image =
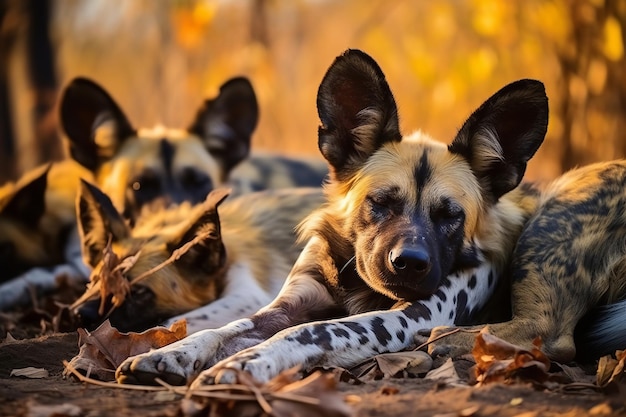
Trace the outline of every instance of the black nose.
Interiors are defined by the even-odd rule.
[[[389,260],[393,268],[396,273],[426,273],[430,268],[430,256],[425,250],[416,248],[403,248],[399,250],[392,250],[389,254]]]

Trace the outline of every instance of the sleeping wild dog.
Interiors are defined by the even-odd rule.
[[[73,260],[80,264],[80,252],[77,257],[70,253],[76,225],[75,212],[75,201],[80,177],[90,179],[91,173],[73,161],[67,160],[36,168],[26,173],[15,183],[8,183],[0,187],[0,264],[2,268],[0,272],[0,284],[25,273],[32,268],[48,268]],[[4,308],[24,297],[28,297],[25,286],[16,293],[4,285],[0,290],[0,307]],[[37,285],[31,278],[39,274],[31,274],[28,281],[32,284]],[[78,274],[84,273],[84,269],[75,264],[79,268]]]
[[[178,385],[195,379],[195,384],[232,382],[240,369],[262,382],[293,366],[331,365],[349,367],[378,353],[399,351],[414,345],[414,335],[421,329],[467,322],[485,304],[507,266],[513,247],[525,223],[537,207],[533,191],[519,185],[527,164],[544,139],[548,120],[548,103],[542,83],[525,79],[506,86],[481,105],[466,121],[448,147],[420,132],[404,136],[400,133],[396,103],[381,69],[373,59],[359,50],[348,50],[330,66],[319,87],[317,102],[321,124],[317,143],[330,168],[330,179],[325,189],[327,203],[305,220],[300,231],[307,242],[278,296],[253,316],[216,329],[201,331],[169,346],[127,359],[117,370],[117,381],[148,383],[158,377]]]
[[[112,325],[121,331],[141,331],[170,319],[167,324],[181,318],[186,318],[188,333],[201,329],[219,327],[233,320],[249,316],[271,301],[278,292],[303,246],[296,243],[296,226],[312,211],[324,202],[321,188],[305,188],[257,192],[225,200],[229,191],[220,187],[210,192],[205,201],[197,205],[186,204],[141,214],[136,225],[131,229],[106,195],[93,185],[83,181],[77,205],[79,227],[85,262],[92,267],[91,285],[101,285],[113,256],[117,258],[124,279],[131,283],[141,275],[146,278],[130,285],[130,294],[107,315]],[[89,300],[89,290],[73,306],[85,326],[92,327],[102,322],[114,303],[110,295],[104,300]],[[106,253],[105,248],[110,239],[112,255]]]
[[[119,106],[106,90],[86,78],[76,78],[64,89],[60,104],[60,121],[68,140],[69,153],[73,159],[53,164],[49,171],[37,169],[25,174],[18,184],[8,184],[0,189],[0,263],[3,267],[0,282],[12,280],[0,287],[0,308],[4,309],[30,300],[29,287],[34,286],[43,291],[54,289],[58,276],[70,274],[86,280],[90,272],[82,262],[78,235],[76,231],[75,202],[80,177],[94,182],[110,196],[115,206],[132,224],[145,206],[163,207],[173,203],[187,202],[200,203],[211,190],[226,183],[232,184],[238,194],[257,190],[299,186],[321,186],[326,172],[317,161],[269,155],[249,158],[250,140],[258,119],[258,107],[253,87],[247,79],[238,76],[224,83],[216,97],[205,100],[188,129],[135,129]]]
[[[294,158],[262,157],[249,160],[251,138],[257,124],[259,112],[255,92],[249,80],[243,77],[232,78],[222,85],[217,96],[206,100],[187,129],[173,129],[160,126],[150,129],[136,129],[118,104],[106,90],[91,80],[79,77],[72,80],[64,90],[60,103],[60,121],[68,139],[70,156],[95,174],[95,183],[112,199],[114,205],[126,218],[134,220],[145,205],[166,205],[188,201],[195,204],[201,202],[212,189],[223,185],[236,186],[236,193],[289,186],[321,186],[326,172],[320,170],[317,164]]]

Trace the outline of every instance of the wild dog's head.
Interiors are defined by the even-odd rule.
[[[40,222],[46,211],[45,197],[47,182],[48,168],[31,177],[15,184],[8,184],[0,189],[0,263],[2,267],[0,273],[0,283],[18,275],[35,266],[51,265],[62,258],[60,251],[48,250],[60,246],[56,244],[50,249],[46,238],[40,231]]]
[[[105,299],[98,299],[101,293],[91,289],[75,304],[77,313],[86,327],[96,327],[111,310],[109,318],[113,326],[122,331],[142,330],[160,323],[165,319],[199,307],[217,298],[223,289],[226,266],[226,253],[221,237],[220,222],[217,209],[229,192],[221,188],[212,191],[203,203],[195,206],[186,203],[174,208],[150,213],[145,222],[140,222],[131,230],[123,218],[106,195],[93,185],[83,181],[77,203],[79,229],[85,262],[92,267],[91,286],[106,294]],[[129,293],[114,300],[115,292],[121,288],[122,293],[126,293],[125,287],[129,289]],[[120,304],[112,309],[114,303]]]
[[[543,85],[539,81],[521,80],[506,86],[491,97],[470,116],[448,147],[419,132],[405,137],[400,133],[396,104],[382,71],[371,57],[357,50],[348,50],[331,65],[320,86],[317,101],[321,125],[319,129],[319,149],[330,165],[329,205],[312,224],[312,230],[328,241],[336,267],[340,268],[353,257],[359,276],[370,288],[392,300],[414,300],[431,296],[451,272],[477,265],[476,239],[480,239],[479,228],[484,227],[486,213],[497,204],[503,195],[517,187],[522,179],[528,162],[542,142],[547,128],[548,108]]]
[[[115,101],[102,87],[85,78],[76,78],[65,89],[60,105],[61,123],[69,139],[69,150],[74,159],[95,173],[97,183],[112,199],[116,208],[124,213],[125,217],[133,219],[145,205],[158,203],[163,206],[171,202],[176,203],[187,201],[194,203],[201,202],[212,189],[223,184],[234,166],[248,156],[251,136],[256,126],[258,115],[258,108],[255,93],[249,81],[244,78],[234,78],[222,85],[218,97],[206,100],[187,130],[180,130],[160,128],[136,130]]]
[[[89,178],[89,173],[73,161],[64,161],[36,168],[27,172],[15,183],[9,183],[0,188],[0,266],[0,281],[7,280],[35,267],[45,267],[60,264],[66,261],[65,247],[75,225],[75,199],[79,177]]]

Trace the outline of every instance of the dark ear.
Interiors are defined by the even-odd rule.
[[[187,130],[203,138],[206,148],[217,160],[221,162],[226,176],[235,165],[249,155],[251,137],[258,120],[258,107],[255,92],[249,80],[243,77],[236,77],[221,85],[219,94],[216,98],[206,100],[203,105],[198,111],[195,120]]]
[[[514,82],[501,89],[478,108],[464,124],[449,147],[450,152],[458,154],[467,159],[486,192],[495,201],[501,196],[514,188],[521,182],[528,162],[535,153],[543,141],[547,130],[548,118],[548,101],[543,84],[539,81],[526,79]]]
[[[125,115],[115,101],[104,89],[94,82],[88,79],[79,77],[71,81],[64,91],[60,103],[60,119],[61,125],[70,141],[69,148],[72,158],[93,172],[105,161],[113,156],[123,141],[136,134]]]
[[[348,50],[334,61],[325,75],[318,90],[317,101],[318,112],[321,122],[318,134],[318,143],[321,153],[330,164],[331,179],[343,180],[348,178],[358,170],[368,158],[386,142],[401,140],[396,103],[382,71],[375,61],[368,55],[358,50]]]
[[[42,216],[46,211],[45,196],[47,185],[47,177],[50,167],[49,165],[39,174],[23,183],[18,183],[15,190],[4,201],[0,201],[0,214],[4,217],[12,219],[34,229],[36,229]]]
[[[218,206],[228,197],[230,189],[219,188],[211,191],[202,205],[202,209],[195,218],[190,221],[188,227],[167,246],[170,251],[181,250],[180,261],[192,268],[200,268],[207,274],[213,274],[223,266],[226,259],[225,249],[221,237],[221,227],[218,212]]]
[[[83,251],[83,256],[88,265],[95,267],[101,260],[103,255],[103,251],[110,238],[112,242],[119,241],[130,236],[130,229],[122,217],[113,205],[109,197],[101,191],[95,186],[81,179],[81,184],[77,204],[78,227]]]

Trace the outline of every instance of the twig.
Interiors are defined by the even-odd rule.
[[[63,364],[67,370],[77,377],[79,381],[108,388],[125,389],[131,390],[150,391],[166,391],[166,388],[162,387],[149,386],[141,385],[133,385],[119,384],[115,382],[111,382],[101,381],[91,378],[87,377],[83,375],[72,366],[68,361],[64,360]]]
[[[481,331],[478,329],[472,329],[454,328],[454,329],[448,332],[442,334],[433,339],[423,343],[412,350],[416,351],[420,350],[425,347],[432,343],[459,332],[474,333],[478,333]]]
[[[173,251],[169,258],[147,271],[141,274],[136,277],[130,282],[130,287],[151,275],[168,265],[173,263],[186,253],[192,247],[205,239],[209,233],[204,233],[196,236],[190,241],[185,244],[179,248]]]
[[[293,402],[316,406],[320,404],[320,399],[287,392],[268,392],[257,387],[253,386],[238,384],[231,384],[204,386],[199,388],[191,389],[185,386],[177,387],[169,384],[159,378],[154,379],[160,386],[153,386],[121,384],[114,382],[101,381],[87,377],[82,374],[71,365],[68,361],[64,360],[63,364],[68,371],[76,377],[81,382],[108,388],[122,389],[140,391],[162,392],[166,391],[187,397],[195,396],[212,399],[224,400],[247,401],[256,401],[265,413],[271,414],[272,408],[268,400],[280,400]],[[239,394],[229,392],[224,392],[230,390],[240,391],[243,393]]]

